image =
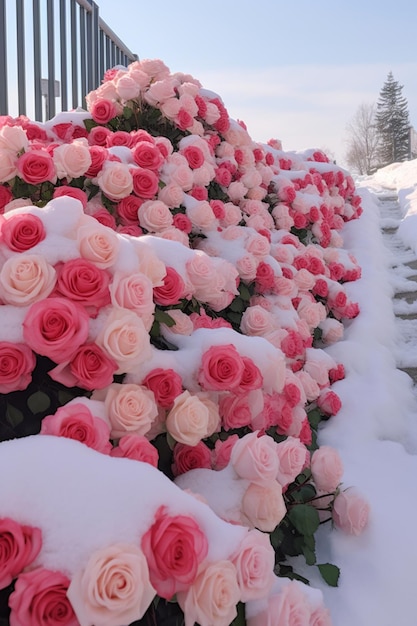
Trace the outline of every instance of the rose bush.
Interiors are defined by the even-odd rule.
[[[252,140],[243,123],[231,119],[220,97],[203,89],[198,80],[186,74],[172,74],[161,61],[142,60],[107,73],[100,87],[86,96],[89,112],[74,112],[34,126],[31,136],[26,118],[0,117],[0,301],[5,321],[0,330],[1,439],[36,433],[74,439],[106,455],[148,463],[186,487],[194,469],[205,477],[196,489],[221,518],[269,533],[275,552],[275,569],[283,576],[297,577],[287,556],[304,555],[308,565],[315,565],[314,534],[320,522],[333,518],[335,525],[355,534],[366,525],[367,511],[340,489],[343,470],[337,458],[318,445],[319,425],[340,410],[340,399],[331,385],[344,377],[344,368],[325,349],[343,337],[344,322],[359,314],[358,305],[350,300],[343,284],[361,277],[356,259],[344,249],[340,231],[345,223],[360,216],[362,209],[351,177],[319,151],[286,154],[275,139],[263,145]],[[236,602],[250,602],[253,589],[266,592],[271,580],[265,570],[256,583],[257,545],[236,556],[234,568],[218,559],[203,567],[206,551],[200,529],[176,516],[177,527],[163,506],[142,540],[151,583],[159,597],[170,599],[176,591],[187,622],[225,624],[244,615]],[[110,611],[113,583],[100,587],[98,562],[92,568],[90,594],[79,607],[81,573],[69,588],[80,623],[98,620],[97,593]],[[109,620],[142,619],[152,597],[142,564],[132,579],[120,572],[104,565],[117,590],[119,582],[145,580],[143,599],[126,600],[126,614],[114,612]],[[215,502],[222,490],[207,487],[231,479],[235,490],[229,510]],[[172,537],[177,553],[169,553],[161,528]]]

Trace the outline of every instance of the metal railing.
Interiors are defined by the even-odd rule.
[[[127,65],[138,58],[115,34],[100,17],[98,4],[90,0],[13,0],[0,0],[0,115],[25,115],[38,121],[51,118],[58,112],[85,106],[85,96],[92,90],[98,87],[106,70],[117,65]]]

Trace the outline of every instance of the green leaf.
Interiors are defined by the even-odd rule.
[[[86,119],[84,120],[84,124],[85,126],[87,131],[90,132],[92,128],[98,125],[93,119]]]
[[[245,611],[245,607],[243,603],[239,602],[237,606],[237,613],[238,613],[236,617],[233,621],[230,626],[245,626],[246,624]]]
[[[307,565],[311,566],[315,564],[316,562],[316,558],[315,551],[304,545],[303,550],[303,554],[305,558],[306,562]]]
[[[45,392],[41,391],[37,391],[28,397],[27,401],[27,405],[30,410],[33,414],[41,413],[47,410],[50,406],[51,402],[49,396]]]
[[[7,406],[6,413],[6,418],[7,420],[13,428],[19,425],[24,419],[24,417],[23,412],[18,409],[12,405],[8,404]]]
[[[319,410],[317,409],[313,409],[307,413],[308,420],[310,424],[313,429],[317,429],[319,424],[322,420],[321,414]]]
[[[322,564],[317,564],[317,566],[323,579],[328,585],[333,587],[337,587],[340,574],[340,569],[336,566],[332,564],[328,563]]]
[[[124,118],[129,119],[130,119],[133,113],[132,109],[130,107],[126,106],[123,109],[123,114]]]
[[[154,318],[156,322],[165,324],[166,326],[171,327],[175,325],[175,320],[165,311],[156,307],[155,310],[154,314]]]
[[[245,301],[249,301],[251,296],[251,294],[249,288],[242,282],[241,281],[238,288],[240,295],[241,299]]]
[[[306,504],[298,504],[290,509],[288,516],[292,524],[293,524],[297,531],[304,535],[313,535],[318,528],[320,523],[319,514],[313,506]]]
[[[235,312],[242,312],[245,308],[245,306],[241,298],[240,297],[236,297],[230,304],[230,309]]]

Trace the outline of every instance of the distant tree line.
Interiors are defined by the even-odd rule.
[[[395,162],[400,162],[417,157],[416,149],[412,144],[412,134],[414,129],[410,125],[407,99],[402,95],[403,86],[394,79],[392,72],[390,72],[381,90],[376,104],[361,104],[347,127],[348,137],[346,159],[347,165],[360,174],[370,174],[380,168]]]

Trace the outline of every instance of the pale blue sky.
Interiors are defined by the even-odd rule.
[[[330,149],[341,162],[345,151],[346,126],[362,102],[375,102],[390,70],[403,87],[403,94],[408,100],[411,123],[417,128],[417,2],[410,0],[391,2],[380,0],[353,0],[341,2],[337,0],[286,0],[214,0],[199,4],[192,0],[160,0],[153,2],[138,0],[97,0],[101,16],[129,48],[141,58],[160,58],[174,71],[190,73],[200,80],[204,86],[218,92],[222,97],[232,117],[244,120],[253,138],[262,142],[272,137],[280,138],[286,150],[320,147]]]

